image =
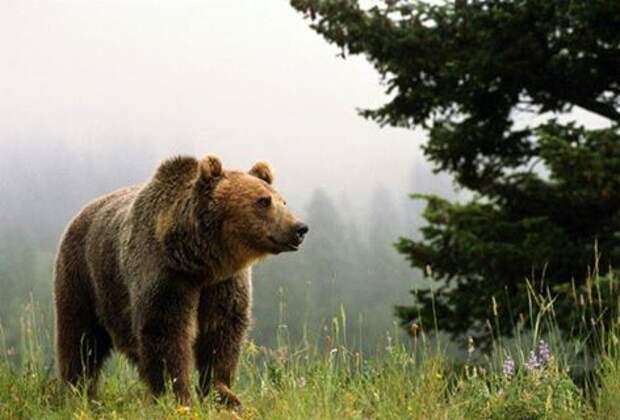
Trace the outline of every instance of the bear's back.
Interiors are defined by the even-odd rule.
[[[93,209],[88,232],[85,238],[85,251],[90,275],[93,280],[98,283],[105,281],[109,277],[116,274],[111,272],[117,267],[120,247],[122,239],[122,234],[127,216],[135,199],[141,188],[141,184],[115,191],[96,200],[88,206],[85,210]]]

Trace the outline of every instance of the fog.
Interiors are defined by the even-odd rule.
[[[141,181],[150,174],[158,161],[170,155],[216,153],[227,167],[247,168],[258,159],[269,160],[277,171],[277,186],[299,208],[318,186],[350,206],[351,213],[368,199],[375,185],[384,185],[400,197],[429,183],[411,179],[415,166],[424,166],[419,147],[424,134],[401,129],[381,128],[357,115],[356,108],[378,106],[385,100],[378,75],[363,58],[340,59],[336,48],[325,43],[285,1],[258,2],[254,1],[162,2],[155,4],[144,1],[63,2],[5,1],[0,7],[0,48],[3,64],[0,68],[0,146],[3,182],[18,182],[24,176],[48,179],[57,171],[71,172],[71,160],[63,159],[63,167],[36,163],[42,159],[49,160],[69,152],[75,159],[92,160],[94,174],[117,177],[116,166],[132,168],[131,179],[118,179],[119,184]],[[87,182],[88,174],[81,173],[62,187],[73,188],[72,182]]]
[[[268,160],[276,169],[276,186],[297,212],[305,216],[313,198],[315,207],[330,199],[344,225],[353,227],[358,237],[367,238],[373,231],[370,220],[390,216],[392,230],[380,245],[399,267],[398,282],[379,304],[388,329],[392,304],[410,289],[412,272],[390,245],[400,235],[415,235],[412,212],[420,210],[408,198],[409,192],[451,192],[451,183],[446,176],[435,177],[419,151],[425,135],[420,131],[381,127],[360,117],[355,109],[377,107],[386,100],[378,73],[362,57],[338,58],[339,51],[310,30],[307,22],[284,1],[101,1],[97,2],[5,0],[0,3],[0,222],[4,230],[1,249],[10,249],[15,238],[28,237],[37,251],[45,252],[47,264],[39,271],[46,295],[51,283],[51,259],[62,229],[81,206],[94,197],[123,186],[147,180],[161,160],[176,154],[218,154],[226,167],[248,169],[256,160]],[[366,260],[351,260],[357,270],[370,277],[375,264]],[[384,209],[369,207],[373,198],[387,201]],[[303,251],[285,262],[293,264],[304,256]],[[334,263],[318,259],[313,266]],[[338,244],[347,238],[326,238]],[[372,274],[379,279],[387,274]],[[16,284],[25,280],[15,277]]]

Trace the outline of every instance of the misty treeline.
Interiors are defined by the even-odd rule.
[[[374,352],[384,346],[387,330],[394,330],[393,304],[408,304],[411,298],[407,292],[420,277],[394,249],[393,245],[402,234],[414,234],[415,216],[421,210],[405,196],[399,197],[386,186],[370,184],[369,200],[352,199],[327,192],[318,186],[312,195],[293,199],[295,209],[311,227],[308,238],[299,252],[271,257],[259,264],[254,273],[254,325],[251,336],[259,345],[274,346],[278,336],[298,343],[306,337],[312,344],[328,342],[334,317],[345,317],[350,345]],[[0,191],[3,198],[0,226],[0,321],[8,347],[18,349],[24,313],[27,305],[34,304],[40,321],[50,338],[53,330],[52,271],[57,244],[67,223],[86,203],[100,195],[124,186],[145,181],[153,172],[158,161],[167,157],[148,152],[147,148],[139,153],[128,153],[110,148],[104,153],[75,152],[68,147],[42,146],[36,153],[14,150],[0,158]],[[420,168],[412,168],[411,179],[420,176]]]

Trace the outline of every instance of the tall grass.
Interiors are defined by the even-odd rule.
[[[305,334],[301,343],[291,343],[284,318],[275,329],[278,345],[274,348],[259,347],[249,340],[245,345],[235,388],[245,405],[242,412],[227,411],[218,404],[214,395],[189,407],[179,406],[170,393],[153,402],[133,368],[122,358],[114,357],[107,365],[95,400],[81,389],[70,389],[56,381],[49,351],[51,339],[49,332],[41,328],[35,304],[26,305],[21,323],[22,341],[19,349],[6,348],[0,328],[0,418],[237,418],[307,419],[312,418],[461,419],[620,418],[620,358],[617,323],[619,305],[616,279],[612,272],[601,277],[596,266],[582,288],[574,286],[568,290],[543,290],[527,282],[530,309],[526,320],[516,320],[516,335],[510,339],[495,337],[490,353],[482,353],[472,341],[463,360],[455,361],[446,352],[446,344],[434,330],[430,333],[414,327],[407,336],[398,327],[386,333],[382,354],[366,355],[353,350],[351,334],[346,330],[347,316],[344,310],[331,321],[326,334]],[[575,328],[572,334],[560,334],[555,308],[568,302],[574,307]],[[488,324],[495,325],[498,319],[490,319]]]

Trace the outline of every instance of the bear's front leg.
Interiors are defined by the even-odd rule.
[[[199,392],[202,397],[207,396],[212,381],[215,389],[221,401],[231,408],[241,407],[241,402],[231,389],[232,384],[239,358],[244,332],[234,329],[238,326],[226,323],[220,328],[206,332],[201,332],[196,340],[195,347],[196,363],[199,373]]]
[[[241,407],[241,402],[231,389],[245,335],[250,323],[251,279],[251,271],[248,269],[236,274],[231,279],[203,289],[200,299],[199,312],[199,333],[194,346],[196,363],[199,373],[199,392],[203,397],[207,395],[212,381],[221,400],[230,407]]]
[[[191,402],[191,394],[190,373],[193,362],[192,351],[192,341],[195,335],[197,310],[200,291],[180,280],[173,279],[160,282],[148,292],[141,295],[138,303],[135,308],[135,324],[138,333],[139,349],[139,369],[141,377],[145,380],[154,396],[159,396],[164,392],[166,381],[171,381],[173,391],[178,399],[182,404],[187,405]]]

